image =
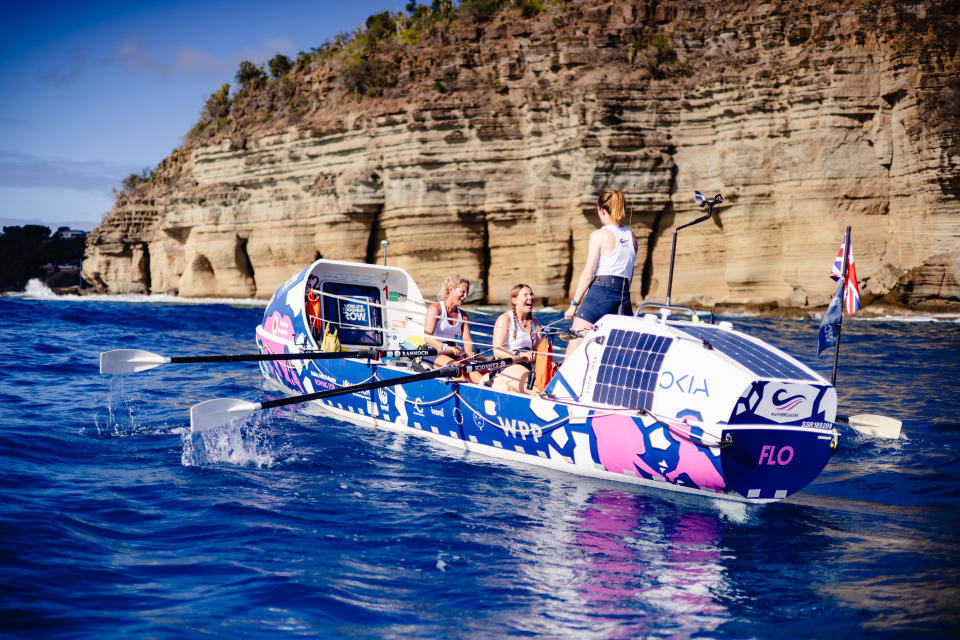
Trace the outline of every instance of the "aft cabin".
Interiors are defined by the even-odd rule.
[[[410,340],[416,341],[415,336],[422,336],[426,304],[416,284],[404,270],[395,267],[357,264],[328,260],[320,260],[311,265],[299,279],[303,287],[304,308],[302,322],[316,349],[320,347],[326,334],[335,334],[342,349],[368,348],[395,349],[410,345]]]
[[[731,323],[707,324],[697,321],[667,321],[669,314],[658,316],[646,314],[641,318],[611,315],[601,318],[575,353],[565,360],[547,390],[557,400],[600,409],[629,409],[693,423],[706,423],[717,425],[755,423],[805,426],[832,423],[836,413],[836,393],[832,386],[818,374],[791,356],[734,329]]]

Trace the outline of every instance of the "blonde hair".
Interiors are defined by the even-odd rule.
[[[466,283],[469,289],[470,284],[468,280],[458,275],[451,275],[444,278],[441,284],[438,300],[442,302],[446,299],[451,289],[457,287],[462,283]]]
[[[615,224],[619,225],[625,214],[624,196],[622,192],[618,190],[608,190],[603,191],[599,196],[597,202],[597,206],[607,211]]]

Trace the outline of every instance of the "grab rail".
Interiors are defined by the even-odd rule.
[[[689,313],[692,317],[694,322],[701,322],[700,315],[693,309],[689,307],[680,305],[675,305],[666,303],[646,302],[640,305],[634,313],[634,317],[639,317],[644,308],[651,307],[662,309],[667,309]],[[710,313],[711,318],[709,323],[713,325],[713,312]]]

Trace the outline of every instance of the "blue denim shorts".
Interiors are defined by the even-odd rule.
[[[623,278],[612,276],[597,276],[592,282],[588,291],[578,306],[575,316],[593,324],[604,315],[611,314],[632,315],[632,305],[630,300],[629,283]]]

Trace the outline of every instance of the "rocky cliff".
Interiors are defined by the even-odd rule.
[[[162,161],[152,181],[120,196],[113,210],[89,237],[83,277],[105,291],[176,292],[185,296],[268,296],[288,277],[315,258],[382,261],[382,240],[389,240],[388,261],[409,271],[429,296],[445,273],[457,272],[474,281],[473,298],[501,304],[513,283],[527,281],[538,296],[556,303],[567,298],[583,263],[589,232],[598,225],[593,202],[599,189],[620,188],[628,196],[628,221],[641,241],[632,297],[664,298],[673,229],[698,215],[692,192],[722,193],[726,201],[714,220],[680,232],[672,294],[678,302],[810,306],[826,304],[834,287],[826,275],[847,225],[851,226],[863,300],[931,307],[960,306],[960,66],[957,2],[780,1],[776,2],[598,1],[548,2],[530,18],[509,5],[488,19],[451,21],[423,34],[415,44],[397,44],[377,52],[394,73],[388,86],[373,92],[349,86],[335,60],[320,59],[233,100],[227,116],[189,136],[184,146]]]

